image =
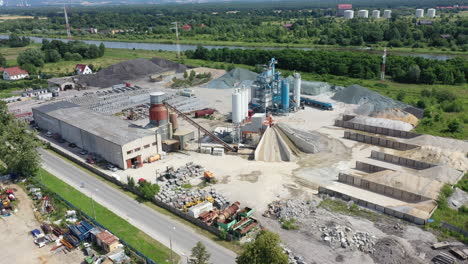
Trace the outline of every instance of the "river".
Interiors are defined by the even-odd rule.
[[[151,50],[177,51],[177,45],[175,44],[144,43],[109,41],[81,40],[82,41],[88,44],[93,44],[98,45],[102,43],[108,48],[122,49]],[[455,57],[450,55],[417,53],[395,52],[389,51],[390,54],[396,55],[417,57],[421,57],[429,59],[442,60],[447,60]],[[263,49],[268,50],[285,49],[280,47],[255,47],[227,46],[203,45],[206,48],[210,49],[214,48],[221,49],[219,48],[238,49]],[[38,43],[42,43],[42,39],[52,40],[57,39],[68,43],[69,39],[53,38],[29,37],[33,42]],[[197,49],[197,45],[179,45],[180,51],[193,50]],[[369,53],[374,54],[380,54],[383,52],[379,51],[362,49],[355,49],[356,51]],[[8,39],[9,35],[4,34],[0,34],[0,39]],[[294,49],[307,50],[311,50],[314,48],[291,48]]]

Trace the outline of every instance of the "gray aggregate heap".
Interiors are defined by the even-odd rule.
[[[375,244],[375,237],[366,232],[355,231],[350,228],[346,226],[336,225],[332,227],[322,226],[318,229],[322,232],[322,240],[327,243],[333,248],[341,247],[342,248],[346,248],[352,250],[359,250],[366,253],[373,253]]]
[[[284,244],[280,243],[281,248],[282,246],[283,251],[288,257],[289,264],[307,264],[302,256],[295,255],[292,250],[287,247]]]
[[[352,85],[338,92],[331,98],[348,104],[356,104],[360,105],[355,112],[362,115],[368,115],[372,114],[372,113],[394,108],[403,109],[409,107],[409,105],[403,103],[381,95],[364,87],[357,85]]]
[[[228,89],[233,88],[237,86],[244,81],[249,80],[254,80],[256,79],[258,74],[254,72],[244,69],[239,68],[235,68],[222,76],[212,81],[205,85],[206,88],[223,89]]]
[[[264,212],[264,216],[279,219],[291,219],[304,218],[314,213],[317,206],[317,202],[313,201],[307,201],[300,199],[293,199],[289,200],[280,200],[272,202],[268,205],[268,209]]]

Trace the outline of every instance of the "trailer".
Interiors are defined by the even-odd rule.
[[[331,103],[323,102],[319,101],[304,97],[301,97],[301,103],[305,104],[303,105],[311,106],[317,108],[319,108],[325,110],[333,110],[333,106]]]

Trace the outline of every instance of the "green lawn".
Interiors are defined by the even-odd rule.
[[[113,233],[124,240],[138,250],[158,263],[170,263],[170,249],[166,247],[112,212],[106,208],[95,202],[96,217],[99,222]],[[85,195],[80,192],[43,169],[40,169],[40,173],[38,179],[52,191],[59,194],[71,203],[87,214],[92,217],[93,215],[92,203],[91,198]],[[175,259],[176,264],[181,257],[174,253]]]

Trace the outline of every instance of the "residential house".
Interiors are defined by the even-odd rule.
[[[91,69],[90,69],[88,65],[82,64],[77,64],[75,67],[75,71],[78,75],[82,75],[91,74],[93,73]]]
[[[188,24],[187,24],[183,26],[182,29],[187,31],[192,29],[192,26]]]
[[[6,80],[20,80],[29,77],[29,73],[26,71],[18,67],[12,67],[8,68],[5,68],[3,71],[3,79]]]
[[[292,30],[294,26],[292,23],[286,23],[288,24],[283,24],[283,26],[285,29]]]

